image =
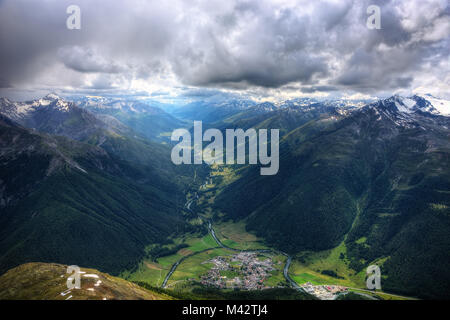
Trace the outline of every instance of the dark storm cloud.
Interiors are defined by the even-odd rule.
[[[339,90],[339,88],[335,86],[311,86],[309,87],[301,87],[300,89],[303,93],[307,93],[324,92],[328,92],[335,91]]]
[[[203,97],[210,97],[223,93],[219,90],[211,89],[196,89],[184,88],[183,91],[185,91],[181,93],[181,96],[186,97],[202,98]]]
[[[295,83],[303,93],[325,92],[346,89],[362,92],[372,92],[410,87],[415,82],[437,73],[448,60],[450,27],[449,9],[445,0],[381,1],[356,0],[300,1],[277,0],[183,1],[123,1],[91,0],[69,1],[62,0],[46,1],[0,0],[0,87],[31,87],[41,85],[104,90],[132,86],[137,79],[151,83],[170,83],[174,86],[179,85],[205,87],[202,94],[210,94],[207,88],[242,90],[261,88],[282,88]],[[69,30],[65,27],[67,5],[76,4],[81,7],[81,30]],[[381,30],[370,30],[366,27],[367,7],[377,3],[381,8]]]
[[[113,73],[117,73],[119,72],[124,69],[116,65],[114,61],[109,61],[104,58],[100,55],[95,53],[91,48],[84,48],[76,46],[69,47],[65,47],[58,50],[58,55],[65,66],[76,71],[83,72],[90,72]]]
[[[0,76],[0,88],[10,88],[11,86],[11,84],[5,79]]]

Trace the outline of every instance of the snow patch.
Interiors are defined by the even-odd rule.
[[[49,100],[48,100],[44,98],[45,99],[39,99],[36,104],[40,105],[41,106],[47,106],[53,101]]]
[[[54,99],[52,100],[59,99],[61,98],[57,95],[52,93],[51,93],[45,96],[45,98],[49,99]]]
[[[416,105],[416,101],[412,100],[414,99],[407,98],[403,98],[402,102],[406,107],[410,109],[414,107]]]
[[[66,295],[71,293],[71,289],[68,289],[60,293],[61,296],[66,296]]]
[[[433,97],[427,96],[426,99],[427,100],[432,104],[434,108],[438,110],[440,114],[447,116],[450,116],[450,101]]]
[[[19,115],[25,115],[30,112],[33,108],[32,109],[32,105],[24,104],[15,104],[16,110],[16,114]]]
[[[397,107],[398,111],[407,113],[411,113],[411,110],[406,107],[402,104],[397,101],[395,101],[395,106]]]
[[[413,108],[416,106],[416,101],[412,100],[413,99],[397,96],[395,100],[395,104],[397,108],[400,112],[409,113],[415,112]]]

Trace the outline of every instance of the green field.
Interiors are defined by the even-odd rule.
[[[417,300],[416,298],[400,296],[398,295],[386,293],[381,291],[369,292],[356,289],[352,289],[354,288],[348,290],[356,292],[360,292],[371,295],[372,296],[376,298],[380,298],[384,300]]]
[[[216,243],[210,234],[208,234],[203,237],[199,239],[195,238],[187,239],[185,242],[190,245],[189,246],[186,250],[192,252],[190,253],[201,251],[210,248],[218,247]]]
[[[297,283],[302,284],[308,282],[318,285],[321,284],[331,284],[342,285],[352,287],[365,287],[365,275],[363,272],[357,273],[353,270],[349,268],[347,259],[345,258],[346,254],[345,244],[342,242],[338,247],[328,250],[316,252],[303,252],[296,255],[292,262],[289,272],[291,276]],[[338,278],[320,273],[325,270],[334,271],[339,278]]]
[[[268,278],[264,281],[264,284],[271,287],[275,287],[281,285],[282,283],[285,287],[286,285],[286,281],[283,274],[283,270],[287,259],[286,256],[282,255],[272,255],[272,259],[274,263],[274,268],[277,270],[272,271],[272,276]]]
[[[153,286],[159,287],[162,283],[166,275],[174,263],[181,259],[181,258],[206,249],[216,247],[217,245],[212,237],[208,234],[202,237],[197,237],[192,235],[188,235],[174,239],[172,246],[178,245],[184,243],[188,245],[188,247],[178,250],[176,254],[165,256],[158,258],[154,262],[150,259],[144,259],[139,265],[137,270],[133,272],[123,272],[120,276],[130,281],[140,281],[145,282]]]
[[[299,284],[303,284],[309,282],[315,285],[340,285],[350,287],[350,291],[358,292],[370,295],[376,298],[386,300],[404,300],[413,298],[404,297],[379,291],[373,292],[366,291],[365,275],[364,270],[358,273],[348,267],[348,260],[345,258],[346,250],[344,243],[341,243],[338,247],[328,250],[317,252],[305,252],[298,254],[292,262],[289,272],[291,278]],[[320,273],[324,270],[330,270],[335,272],[341,279],[340,279]],[[378,265],[382,265],[387,258],[373,262]],[[360,242],[364,242],[363,238]]]
[[[184,282],[190,280],[199,280],[202,275],[206,274],[213,265],[205,262],[217,256],[231,256],[237,252],[222,248],[218,248],[216,243],[209,233],[202,237],[187,235],[173,239],[173,243],[166,246],[169,250],[181,244],[189,245],[179,250],[174,254],[157,258],[155,262],[148,258],[141,262],[137,270],[133,272],[124,272],[121,276],[130,281],[140,281],[145,282],[153,286],[160,286],[173,264],[184,257],[187,257],[180,264],[172,275],[167,284],[168,289],[178,286]],[[229,222],[214,226],[218,237],[228,246],[243,249],[267,248],[260,243],[258,238],[251,234],[245,231],[245,227],[244,223],[234,223]],[[273,258],[275,270],[273,271],[271,277],[265,280],[265,284],[269,286],[277,286],[284,282],[283,269],[285,263],[286,257],[282,255],[275,255],[265,254],[257,258],[264,260],[268,257]],[[224,271],[225,275],[230,278],[237,276],[236,271]]]
[[[202,275],[207,273],[209,269],[213,266],[211,263],[203,263],[206,261],[218,256],[228,256],[234,253],[232,251],[220,248],[218,248],[196,254],[187,258],[180,264],[176,270],[172,275],[167,284],[168,288],[181,281],[185,281],[191,279],[195,280],[199,280]]]
[[[201,276],[207,273],[209,269],[214,265],[205,262],[217,256],[230,256],[237,253],[233,251],[221,248],[216,249],[210,250],[189,257],[180,264],[168,282],[167,287],[169,288],[180,284],[180,282],[192,280],[200,280]],[[282,255],[276,255],[266,254],[260,258],[264,259],[270,258],[273,259],[275,269],[272,273],[272,276],[266,279],[264,283],[268,286],[277,286],[281,283],[285,283],[284,277],[282,272],[285,263],[286,257]],[[221,271],[220,274],[230,279],[240,275],[238,269],[235,271]]]
[[[235,222],[228,221],[220,223],[214,225],[214,229],[217,237],[221,240],[223,244],[232,248],[243,250],[256,249],[267,249],[268,247],[263,244],[261,239],[250,233],[245,230],[245,224],[243,221]]]

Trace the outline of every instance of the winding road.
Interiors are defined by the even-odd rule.
[[[209,248],[196,252],[195,252],[183,257],[174,263],[169,271],[165,277],[161,287],[164,288],[166,287],[168,281],[179,265],[186,259],[200,253],[210,250],[218,248],[223,248],[231,251],[238,252],[250,252],[273,253],[284,255],[287,259],[283,269],[283,275],[288,284],[294,289],[304,293],[307,292],[301,287],[290,277],[289,273],[289,269],[292,261],[292,257],[288,254],[284,252],[278,250],[272,249],[254,249],[242,250],[234,248],[229,247],[222,243],[217,237],[214,229],[212,225],[212,221],[210,219],[208,222],[208,230],[212,237],[215,241],[218,247],[213,247]],[[196,213],[191,208],[192,203],[193,203],[199,199],[198,192],[195,192],[193,197],[187,200],[184,206],[184,208],[192,213]],[[383,292],[381,293],[387,294],[401,298],[407,299],[411,299],[416,300],[413,298]],[[361,292],[354,292],[371,299],[378,300],[372,296]],[[366,291],[371,294],[371,291],[358,288],[349,288],[350,289],[356,289],[360,291]],[[200,188],[206,185],[207,183],[206,181]],[[201,218],[198,214],[196,215]]]
[[[289,275],[289,268],[292,261],[292,257],[286,253],[278,250],[268,249],[262,249],[244,250],[240,250],[226,246],[217,238],[211,222],[208,222],[208,228],[210,232],[211,235],[219,246],[226,249],[239,252],[251,252],[272,253],[281,254],[287,257],[286,263],[283,270],[283,274],[287,282],[295,289],[304,292],[304,291]]]
[[[183,257],[174,263],[164,279],[161,288],[165,288],[169,279],[176,270],[179,265],[186,259],[200,253],[217,248],[223,248],[231,251],[238,252],[251,252],[270,253],[274,253],[284,255],[287,259],[283,269],[283,275],[288,284],[294,289],[304,293],[307,292],[301,287],[291,278],[289,274],[289,270],[292,260],[292,256],[284,252],[278,250],[272,249],[254,249],[242,250],[234,248],[229,247],[222,243],[216,235],[215,231],[212,225],[212,221],[210,219],[208,222],[208,230],[210,234],[218,246],[209,248],[196,252],[195,252]],[[195,193],[193,198],[187,200],[184,206],[189,212],[194,212],[191,208],[192,203],[199,198],[197,193]],[[354,293],[359,294],[373,300],[379,300],[369,295],[361,292],[356,292]],[[348,288],[351,289],[357,289],[357,290],[370,292],[370,291],[358,288]],[[397,296],[403,298],[407,298],[409,297]]]
[[[287,257],[286,263],[284,267],[283,272],[284,277],[291,287],[301,292],[305,292],[289,275],[289,268],[292,261],[292,257],[286,253],[277,250],[269,249],[238,250],[238,249],[229,247],[225,245],[218,239],[214,230],[212,226],[212,222],[208,220],[208,230],[211,235],[219,247],[229,250],[237,252],[251,252],[270,253],[274,253],[281,254]],[[180,263],[187,258],[197,254],[215,248],[210,248],[197,252],[196,252],[182,258],[173,264],[170,270],[166,276],[161,286],[162,288],[166,287],[168,281]],[[196,193],[193,199],[186,200],[185,208],[192,212],[194,211],[190,208],[192,203],[198,198],[198,194]]]
[[[167,282],[180,263],[184,260],[180,259],[174,264],[172,266],[170,270],[166,276],[161,286],[163,288],[165,288],[167,283]]]

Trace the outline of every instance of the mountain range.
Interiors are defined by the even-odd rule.
[[[385,289],[404,293],[425,292],[424,296],[441,296],[450,292],[450,278],[446,272],[450,266],[450,240],[448,236],[450,225],[450,140],[448,103],[442,100],[438,106],[419,96],[407,98],[395,96],[363,106],[349,109],[331,105],[313,104],[305,109],[287,108],[267,114],[259,124],[254,120],[250,125],[256,127],[271,127],[271,123],[285,129],[280,144],[280,169],[278,175],[271,177],[261,176],[253,165],[236,168],[235,180],[217,192],[215,204],[217,212],[225,213],[225,217],[237,220],[245,219],[248,229],[263,237],[273,246],[294,253],[307,250],[322,250],[335,247],[344,242],[347,249],[347,258],[354,270],[359,271],[376,261],[384,261],[382,265],[383,275],[388,278]],[[286,118],[294,122],[287,126]],[[295,117],[287,116],[295,111]]]
[[[170,142],[170,133],[175,129],[189,126],[189,122],[181,120],[175,117],[163,110],[163,106],[153,101],[149,102],[123,98],[119,97],[110,98],[100,97],[78,96],[68,98],[82,108],[90,111],[100,117],[108,119],[115,119],[119,121],[123,124],[131,128],[138,134],[147,139],[159,142]]]
[[[116,120],[107,122],[88,111],[51,94],[38,100],[17,104],[3,98],[0,105],[1,182],[0,249],[0,271],[5,270],[20,263],[32,261],[70,263],[75,262],[113,273],[134,266],[144,254],[144,247],[151,243],[164,241],[169,235],[189,227],[181,217],[179,208],[184,202],[184,193],[193,176],[191,167],[177,167],[167,160],[170,155],[170,147],[137,137],[133,131]]]
[[[450,266],[450,160],[450,102],[429,95],[408,97],[394,96],[379,101],[323,100],[303,98],[277,103],[233,100],[226,102],[199,102],[166,111],[158,106],[134,100],[95,98],[64,99],[54,94],[26,102],[15,102],[2,98],[0,104],[0,273],[22,263],[34,261],[79,264],[115,274],[135,267],[143,257],[145,246],[154,243],[167,243],[172,235],[201,230],[202,226],[189,224],[181,212],[186,196],[196,178],[207,176],[208,168],[203,166],[176,166],[171,163],[169,133],[179,127],[189,128],[193,120],[203,120],[205,128],[280,129],[280,169],[276,176],[260,176],[258,166],[246,165],[231,166],[232,173],[227,181],[214,190],[213,220],[244,221],[247,229],[265,240],[268,245],[289,253],[300,259],[303,252],[325,250],[344,244],[346,249],[342,259],[357,273],[375,262],[382,267],[384,290],[429,298],[449,298],[450,276],[446,273]]]

